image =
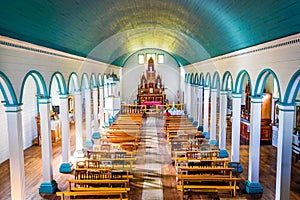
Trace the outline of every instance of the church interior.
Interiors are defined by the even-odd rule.
[[[79,1],[57,1],[18,0],[2,2],[0,16],[0,172],[0,199],[24,200],[29,199],[117,199],[140,200],[253,199],[300,200],[300,9],[300,0],[277,1],[273,0],[258,1],[212,0],[208,1],[154,0]]]

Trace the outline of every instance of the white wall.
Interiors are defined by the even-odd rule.
[[[36,94],[37,94],[35,85],[34,81],[32,77],[29,77],[26,82],[24,89],[23,98],[24,99],[22,109],[22,121],[23,145],[23,149],[25,149],[33,145],[33,141],[37,136],[37,127],[36,120],[35,118],[38,112],[37,109],[37,103]]]
[[[159,50],[153,49],[148,49],[137,52],[130,57],[125,64],[122,73],[122,101],[125,101],[127,103],[133,103],[133,100],[137,98],[137,87],[140,82],[140,78],[143,72],[146,76],[146,72],[148,64],[140,65],[138,63],[138,54],[154,53],[159,54],[165,54],[165,64],[155,64],[156,74],[160,74],[162,78],[163,83],[166,89],[165,91],[166,97],[169,101],[171,103],[176,100],[176,94],[180,87],[180,68],[174,59],[170,55],[165,52]]]

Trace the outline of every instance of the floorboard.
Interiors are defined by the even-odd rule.
[[[266,200],[275,199],[276,165],[277,149],[271,145],[263,145],[260,149],[260,182],[264,189],[264,193],[261,195],[251,195],[245,194],[243,184],[248,175],[249,146],[245,145],[241,145],[240,150],[240,161],[244,170],[241,176],[243,180],[240,184],[240,189],[235,199],[264,199]],[[39,199],[60,199],[53,195],[40,195],[38,192],[39,187],[42,182],[42,171],[41,148],[40,146],[32,146],[24,151],[25,169],[26,199],[34,200]],[[158,154],[162,156],[161,159],[165,160],[161,170],[161,174],[164,200],[175,200],[179,199],[179,194],[176,189],[176,179],[174,166],[172,166],[168,150],[168,144],[164,136],[162,126],[163,121],[162,118],[158,118],[157,123],[159,146],[159,150]],[[60,190],[67,190],[66,180],[73,178],[73,174],[63,174],[59,173],[59,168],[61,161],[61,140],[53,144],[53,177],[57,182]],[[9,162],[8,160],[0,164],[0,183],[1,187],[0,194],[0,199],[3,200],[11,199],[10,184],[10,173]],[[129,199],[136,200],[142,200],[142,194],[145,172],[137,170],[134,173],[134,178],[131,183],[131,190],[129,194]],[[300,179],[298,178],[300,175],[300,162],[297,163],[293,162],[292,166],[290,199],[295,200],[300,200]],[[218,194],[212,193],[206,194],[190,194],[190,199],[231,199],[228,193],[220,193]],[[141,165],[145,162],[144,157],[146,151],[145,146],[145,140],[141,139],[138,149],[136,165]],[[230,154],[231,144],[231,128],[228,126],[227,133],[227,148]],[[74,139],[71,139],[71,156],[75,149],[75,143]],[[70,130],[71,138],[74,138],[74,125],[72,125]]]

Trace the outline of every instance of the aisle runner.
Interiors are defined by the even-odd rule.
[[[145,162],[143,172],[144,170],[144,182],[142,196],[142,200],[162,200],[163,198],[163,190],[161,176],[161,160],[159,152],[158,144],[158,140],[156,124],[156,118],[152,117],[148,117],[146,123],[145,131],[146,129],[145,138],[146,136],[145,143],[146,152],[145,155]]]

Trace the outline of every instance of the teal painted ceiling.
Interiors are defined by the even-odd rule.
[[[197,62],[272,40],[300,32],[300,0],[173,0],[25,0],[2,0],[0,16],[0,34],[6,36],[29,42],[80,56],[87,57],[107,63],[123,66],[129,56],[140,50],[150,48],[160,49],[167,52],[175,58],[181,66]]]

